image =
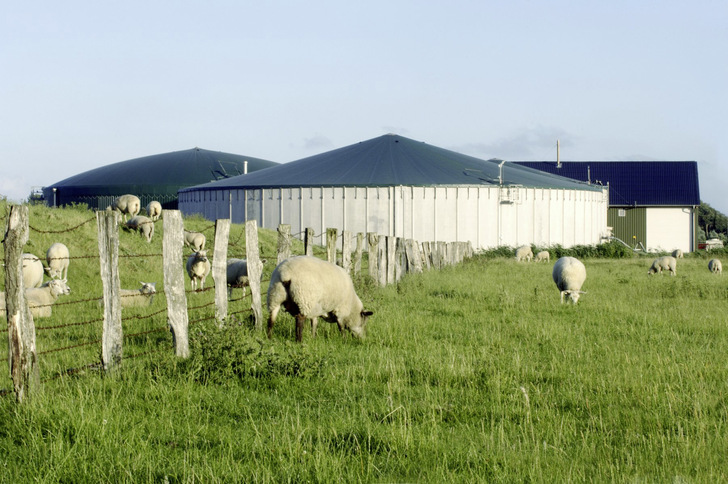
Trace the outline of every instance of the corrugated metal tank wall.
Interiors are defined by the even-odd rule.
[[[280,223],[290,224],[292,234],[300,234],[307,228],[313,228],[317,236],[323,234],[327,228],[360,232],[373,232],[421,241],[470,241],[477,249],[528,244],[565,246],[599,244],[606,233],[607,221],[607,198],[604,192],[555,189],[485,186],[424,187],[399,186],[395,187],[314,187],[235,190],[200,190],[180,193],[180,209],[186,214],[198,213],[211,220],[232,217],[233,224],[255,219],[262,228],[276,229]]]

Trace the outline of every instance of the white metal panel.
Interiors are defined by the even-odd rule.
[[[684,252],[691,252],[690,236],[693,230],[693,222],[692,209],[688,207],[676,207],[672,208],[646,208],[646,237],[648,244],[647,250],[653,250],[672,251],[676,249],[680,249]]]

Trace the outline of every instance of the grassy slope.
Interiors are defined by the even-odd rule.
[[[680,260],[677,277],[647,277],[648,259],[586,260],[588,274],[579,306],[561,306],[548,266],[480,257],[455,268],[405,278],[398,286],[381,289],[359,280],[360,296],[374,312],[365,342],[339,338],[335,325],[324,325],[316,341],[307,336],[303,345],[293,344],[293,319],[281,319],[271,342],[247,329],[247,323],[220,328],[203,322],[191,331],[193,357],[177,361],[168,351],[126,361],[119,375],[105,378],[95,372],[49,380],[33,402],[18,408],[9,397],[1,398],[0,479],[7,482],[60,481],[249,481],[533,481],[540,482],[629,480],[719,482],[727,479],[726,397],[728,336],[724,323],[728,290],[722,277],[710,275],[702,258]],[[150,246],[123,232],[123,242],[133,254],[160,251],[161,237]],[[145,274],[161,277],[149,263],[132,258],[127,286]],[[100,292],[92,278],[71,268],[68,278],[83,292]],[[262,253],[272,255],[276,237],[263,231]],[[93,253],[95,241],[78,236],[78,252]],[[67,220],[62,226],[72,226],[88,217],[89,213],[69,210],[78,221]],[[138,344],[172,345],[165,335]],[[50,241],[31,236],[36,247],[48,247]],[[191,220],[185,223],[202,229],[210,222]],[[164,326],[163,317],[146,324]],[[0,363],[0,372],[7,376],[7,364]],[[99,312],[88,307],[86,318]]]

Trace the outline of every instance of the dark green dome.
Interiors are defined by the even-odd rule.
[[[246,156],[202,149],[195,148],[187,150],[178,151],[148,156],[115,163],[81,173],[43,188],[44,197],[48,205],[57,206],[75,203],[85,203],[91,208],[105,209],[116,197],[127,193],[138,195],[144,207],[150,200],[157,200],[167,209],[177,209],[177,193],[179,189],[244,174],[246,162],[248,173],[278,165],[274,162]]]

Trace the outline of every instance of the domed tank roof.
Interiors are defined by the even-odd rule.
[[[284,163],[260,172],[207,183],[184,189],[180,191],[216,190],[234,188],[266,188],[320,186],[384,186],[487,185],[520,185],[529,187],[597,190],[584,183],[500,160],[484,160],[393,134],[389,134],[288,163]]]
[[[86,203],[91,208],[105,208],[117,196],[128,193],[138,195],[145,206],[151,200],[158,200],[166,208],[177,208],[177,191],[182,188],[245,174],[246,164],[248,173],[278,165],[274,162],[246,156],[196,148],[178,151],[141,157],[104,166],[81,173],[65,179],[44,188],[43,191],[47,204],[53,206],[74,203]]]

